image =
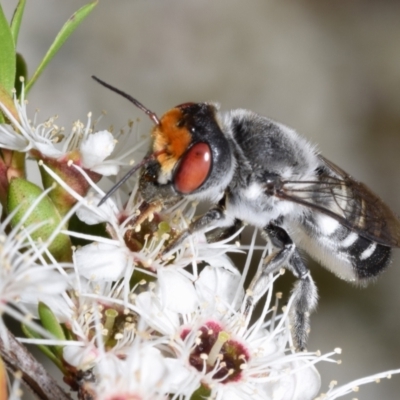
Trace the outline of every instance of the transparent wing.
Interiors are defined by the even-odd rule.
[[[386,204],[364,184],[355,180],[347,173],[330,161],[321,156],[320,157],[324,165],[321,169],[317,181],[284,181],[281,187],[276,192],[277,197],[294,202],[318,211],[335,219],[345,226],[366,238],[390,247],[400,247],[400,220]]]

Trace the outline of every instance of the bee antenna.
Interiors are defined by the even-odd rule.
[[[144,158],[141,162],[130,169],[103,197],[98,204],[98,207],[105,203],[106,200],[111,197],[112,194],[123,184],[139,169],[153,160],[159,155],[165,153],[165,150],[161,150],[153,153],[148,156],[149,157]]]
[[[142,104],[137,100],[128,94],[105,82],[93,75],[92,74],[92,78],[99,83],[105,87],[113,91],[127,99],[131,102],[137,107],[146,113],[155,124],[156,125],[160,125],[160,121],[156,114],[148,109]]]

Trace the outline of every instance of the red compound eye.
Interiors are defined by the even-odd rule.
[[[191,147],[183,157],[174,175],[174,186],[177,191],[183,194],[190,194],[201,186],[206,179],[210,171],[211,165],[211,151],[209,145],[205,143],[197,143]]]

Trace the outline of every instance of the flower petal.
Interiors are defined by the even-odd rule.
[[[114,149],[115,145],[115,141],[113,135],[109,132],[104,130],[97,132],[88,135],[85,140],[81,143],[80,150],[82,157],[82,163],[83,167],[90,169],[104,161],[104,159],[110,155]]]
[[[92,280],[105,280],[116,281],[122,277],[129,263],[129,255],[125,249],[112,244],[104,243],[94,243],[81,247],[75,253],[75,259],[80,274],[86,278]]]
[[[99,164],[94,166],[89,169],[92,171],[98,173],[104,176],[116,175],[119,172],[120,168],[118,165],[109,163],[105,163],[103,164]]]
[[[240,275],[237,275],[223,268],[218,267],[207,266],[200,274],[199,278],[195,284],[197,290],[201,298],[208,302],[214,303],[216,295],[220,300],[221,298],[223,304],[231,305],[236,295],[241,278]],[[234,309],[238,308],[244,296],[244,290],[241,286],[239,296],[237,296],[236,304],[234,305]]]
[[[172,269],[164,268],[158,270],[158,278],[161,301],[162,305],[172,311],[180,313],[189,313],[195,310],[198,305],[198,297],[192,282],[177,271]]]
[[[308,400],[313,399],[318,395],[321,385],[321,381],[319,373],[313,365],[308,365],[296,372],[280,379],[279,382],[274,385],[273,394],[273,399],[286,400],[290,400],[294,399],[299,400]],[[298,362],[294,363],[296,367],[301,367],[304,362]]]
[[[89,225],[97,224],[104,222],[110,222],[116,219],[116,215],[118,215],[118,209],[114,202],[108,201],[103,204],[99,207],[97,207],[103,196],[96,194],[90,193],[82,202],[82,206],[77,209],[76,213],[79,219]]]
[[[95,350],[95,347],[90,344],[88,347],[68,346],[63,347],[63,359],[69,364],[75,367],[80,370],[85,370],[91,368],[98,356],[98,351]]]
[[[193,388],[187,386],[194,379],[192,379],[193,372],[187,366],[182,363],[182,360],[174,359],[170,358],[166,358],[165,363],[169,371],[169,382],[170,392],[175,393],[180,393],[184,394],[186,391],[190,394],[195,390],[197,385]]]
[[[0,147],[12,150],[22,151],[26,151],[26,147],[29,145],[29,141],[20,134],[14,131],[10,125],[4,124],[0,124]]]
[[[162,308],[158,296],[151,292],[143,292],[136,297],[136,305],[138,312],[148,325],[157,331],[169,335],[173,335],[179,326],[179,318],[178,314]]]
[[[54,147],[54,144],[49,141],[47,142],[41,142],[39,141],[40,139],[37,140],[32,143],[34,147],[39,150],[40,153],[48,157],[53,158],[58,158],[64,155],[63,154],[59,149],[58,149]]]

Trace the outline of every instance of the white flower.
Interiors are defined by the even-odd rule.
[[[74,339],[70,346],[66,345],[63,351],[64,360],[77,369],[85,371],[95,366],[101,355],[101,346],[106,346],[108,350],[118,357],[125,358],[135,337],[137,316],[134,312],[125,307],[126,299],[132,298],[136,285],[129,293],[123,293],[127,286],[123,281],[118,283],[100,281],[96,282],[82,278],[75,263],[75,277],[74,290],[64,304],[64,311],[60,314],[56,314],[59,320],[63,322],[70,332]]]
[[[20,100],[14,98],[14,104],[18,114],[19,122],[1,102],[0,108],[10,121],[12,125],[0,124],[0,147],[21,152],[31,152],[35,157],[56,159],[61,162],[66,162],[71,159],[87,169],[105,176],[117,174],[120,167],[123,163],[120,157],[105,161],[113,152],[117,142],[111,133],[105,130],[92,132],[91,112],[88,116],[88,120],[85,125],[79,121],[75,122],[70,133],[66,134],[63,129],[56,125],[56,116],[40,124],[33,122],[28,118],[23,90]]]
[[[81,143],[79,149],[82,155],[82,167],[106,176],[111,175],[117,175],[119,168],[117,165],[112,165],[103,164],[103,161],[113,152],[115,145],[115,140],[112,134],[107,131],[100,131],[89,135],[85,135],[85,139]]]
[[[182,201],[170,209],[161,211],[159,205],[144,205],[130,201],[123,207],[117,205],[111,198],[99,208],[97,205],[102,195],[90,193],[85,199],[81,197],[67,185],[47,166],[43,164],[44,169],[80,203],[80,207],[77,212],[79,218],[89,224],[106,222],[110,238],[96,237],[69,231],[62,231],[66,234],[93,241],[92,243],[78,249],[75,253],[75,259],[79,273],[84,277],[93,281],[115,281],[123,278],[127,286],[133,271],[137,270],[158,278],[160,292],[163,299],[167,299],[170,307],[175,304],[175,311],[189,312],[197,307],[197,299],[193,283],[198,278],[197,263],[202,262],[227,268],[234,272],[236,269],[225,255],[233,246],[226,244],[227,240],[210,245],[206,242],[204,234],[195,235],[189,240],[192,244],[196,241],[196,247],[188,247],[184,244],[178,248],[173,264],[161,257],[161,252],[165,241],[170,237],[164,230],[166,224],[168,230],[173,229],[178,232],[186,228],[187,222],[194,214],[195,206]],[[89,182],[90,179],[81,168],[76,167]],[[97,192],[101,192],[94,183],[90,182],[92,186]],[[192,265],[192,273],[186,269],[187,265]],[[170,284],[171,278],[174,282],[174,286]],[[130,198],[135,196],[134,190]],[[168,222],[163,221],[168,217]]]
[[[34,127],[27,116],[25,101],[21,99],[21,103],[14,97],[14,104],[16,108],[20,122],[16,120],[10,111],[0,102],[0,108],[13,125],[5,124],[0,124],[0,147],[21,152],[27,152],[34,148],[49,157],[60,157],[63,153],[55,147],[55,143],[59,140],[59,129],[55,124],[55,118],[51,118],[47,121]]]
[[[153,346],[151,342],[146,342],[137,337],[133,343],[125,359],[118,358],[114,354],[109,352],[105,354],[100,358],[93,371],[96,377],[96,381],[94,384],[88,383],[87,388],[93,393],[95,400],[110,400],[114,399],[125,400],[167,400],[169,390],[171,385],[170,381],[174,376],[170,373],[166,359],[162,356],[160,351]]]
[[[225,269],[216,267],[207,267],[200,275],[196,285],[200,305],[196,310],[186,314],[173,311],[157,292],[146,292],[139,295],[136,301],[136,309],[140,316],[159,334],[169,337],[168,345],[173,359],[180,365],[180,379],[176,372],[175,377],[178,383],[174,389],[176,395],[190,397],[191,393],[202,385],[210,391],[209,397],[219,399],[277,399],[281,400],[302,399],[312,399],[319,393],[320,379],[314,364],[323,359],[328,359],[333,353],[323,357],[313,353],[297,353],[292,349],[290,332],[288,326],[288,309],[280,316],[275,316],[277,304],[272,310],[267,310],[271,296],[272,280],[270,284],[267,303],[260,319],[249,325],[250,316],[240,310],[245,308],[245,300],[240,294],[244,292],[238,285],[238,276]],[[236,297],[241,298],[242,308],[234,308],[231,301]],[[270,319],[263,323],[264,315],[270,313]]]
[[[154,234],[159,210],[143,209],[141,204],[136,205],[129,200],[126,207],[117,206],[110,198],[102,207],[97,207],[97,198],[92,195],[83,200],[76,195],[82,205],[78,215],[87,222],[107,221],[110,238],[78,236],[94,242],[76,251],[76,273],[86,277],[91,283],[117,281],[122,291],[118,296],[101,292],[78,295],[93,298],[95,302],[84,307],[85,312],[77,320],[84,322],[91,321],[92,326],[81,329],[83,346],[76,350],[64,350],[64,357],[79,369],[98,365],[101,352],[93,349],[94,344],[92,340],[96,313],[105,325],[103,309],[89,310],[101,304],[106,310],[109,306],[116,312],[122,306],[130,311],[138,323],[151,328],[134,331],[146,336],[150,342],[157,341],[172,376],[166,375],[166,379],[170,382],[170,393],[188,398],[202,385],[210,389],[210,396],[220,399],[241,398],[289,399],[295,394],[306,399],[317,395],[320,383],[319,376],[313,365],[322,358],[313,353],[295,353],[291,348],[291,338],[288,326],[288,311],[278,317],[267,308],[272,295],[270,286],[266,308],[260,319],[249,326],[250,313],[244,311],[246,302],[244,298],[243,280],[225,253],[233,248],[225,242],[208,244],[203,235],[191,236],[189,246],[183,245],[178,248],[173,261],[159,258],[164,241],[169,237],[163,233],[161,237]],[[162,212],[167,218],[168,223],[178,231],[185,229],[194,212],[194,207],[189,207],[183,212],[176,207]],[[158,280],[136,296],[135,288],[131,288],[131,276],[135,269],[152,273]],[[107,353],[125,356],[137,333],[125,341],[126,346],[109,349]],[[209,265],[198,274],[198,263],[205,261]],[[265,323],[264,318],[268,311],[273,318]],[[92,188],[102,194],[92,182]],[[135,238],[141,244],[136,249]],[[149,232],[143,231],[148,226],[152,226]],[[125,333],[120,331],[119,338],[123,338]],[[76,326],[73,330],[78,338]]]
[[[27,213],[13,229],[8,228],[10,221],[18,208],[0,225],[0,313],[6,313],[19,320],[31,326],[42,333],[47,334],[40,327],[29,321],[28,315],[36,315],[35,311],[28,312],[30,303],[36,311],[39,300],[46,303],[58,298],[64,294],[68,284],[66,275],[61,266],[57,262],[51,263],[47,262],[44,256],[47,250],[42,244],[38,244],[33,241],[31,234],[46,222],[25,227],[21,226],[32,210],[31,208]],[[6,341],[5,327],[2,319],[0,317],[0,337]],[[47,193],[45,192],[37,201]]]
[[[150,400],[167,399],[166,394],[170,392],[171,384],[174,374],[170,374],[169,364],[156,345],[166,341],[160,335],[155,341],[147,340],[151,337],[146,331],[146,325],[142,322],[137,322],[137,316],[131,313],[126,309],[117,306],[111,307],[110,304],[117,303],[122,286],[102,285],[98,287],[91,282],[84,280],[80,282],[81,293],[75,293],[75,301],[79,306],[79,312],[70,322],[66,321],[66,326],[71,326],[71,330],[76,338],[76,342],[63,348],[63,359],[78,371],[88,371],[95,376],[95,383],[85,382],[85,390],[92,394],[96,400],[127,399],[146,399]]]

